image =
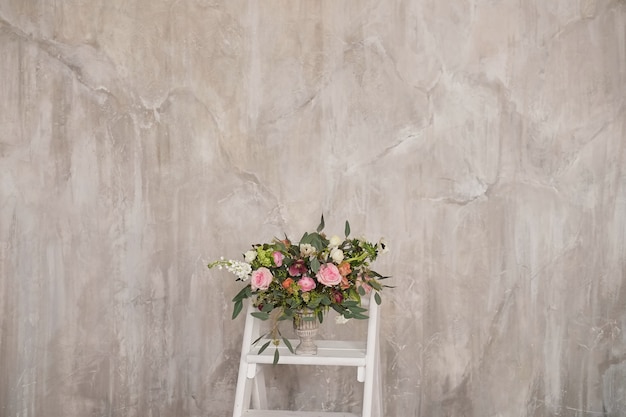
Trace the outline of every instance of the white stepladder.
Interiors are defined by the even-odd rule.
[[[236,390],[233,417],[290,417],[294,416],[313,417],[382,417],[382,395],[380,369],[379,336],[379,307],[371,296],[369,302],[367,333],[365,341],[316,340],[318,351],[317,355],[293,355],[283,343],[278,347],[280,356],[277,366],[284,365],[344,366],[357,368],[357,380],[363,384],[363,396],[362,413],[358,415],[353,413],[338,412],[271,410],[267,410],[267,400],[263,367],[273,363],[274,355],[274,348],[269,348],[257,355],[261,342],[255,346],[251,345],[260,335],[260,322],[250,314],[255,311],[249,302],[246,317],[237,386]],[[291,344],[295,347],[298,342],[290,339]]]

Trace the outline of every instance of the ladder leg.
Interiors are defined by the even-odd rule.
[[[255,364],[249,364],[247,360],[247,356],[250,351],[252,342],[257,335],[258,337],[259,329],[257,323],[251,315],[253,305],[249,303],[247,311],[243,337],[236,392],[235,393],[235,399],[233,411],[233,417],[242,417],[243,413],[249,409],[251,400],[253,379],[248,378],[248,372],[254,372]]]
[[[252,380],[247,377],[247,366],[242,359],[240,366],[237,385],[233,413],[233,417],[242,417],[244,411],[248,410],[250,406],[251,395],[252,391]]]
[[[254,409],[267,409],[267,398],[265,381],[264,370],[263,366],[257,366],[257,372],[255,376],[253,381],[252,396],[252,401]]]
[[[363,406],[362,417],[372,417],[372,408],[373,404],[380,403],[379,392],[380,388],[379,367],[379,308],[371,295],[369,306],[369,318],[367,339],[366,346],[366,362],[363,395]]]
[[[374,374],[373,398],[372,409],[372,417],[383,417],[382,402],[382,385],[380,355],[380,344],[376,343],[376,356]]]
[[[367,366],[366,370],[366,374],[364,383],[363,394],[363,406],[362,417],[372,417],[372,406],[374,394],[374,383],[373,379],[374,373],[374,366]]]

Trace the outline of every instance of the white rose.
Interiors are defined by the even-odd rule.
[[[329,247],[338,247],[343,241],[339,236],[335,235],[333,235],[330,239],[329,243]]]
[[[314,254],[315,250],[315,248],[310,244],[306,244],[306,243],[300,245],[300,253],[302,257],[307,257]]]
[[[330,255],[333,261],[338,264],[344,259],[344,254],[342,250],[337,248],[333,248],[330,253]]]
[[[257,256],[257,252],[253,250],[249,250],[244,254],[244,258],[246,262],[251,263]]]

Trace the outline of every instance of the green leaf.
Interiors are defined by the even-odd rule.
[[[250,314],[256,318],[263,320],[265,320],[269,319],[269,314],[265,312],[254,312]]]
[[[250,285],[248,285],[242,289],[232,300],[234,302],[236,302],[244,299],[249,297],[251,294],[251,289]]]
[[[378,291],[381,291],[382,289],[381,284],[377,282],[378,281],[371,279],[373,280],[369,280],[368,283],[370,286]]]
[[[271,312],[274,308],[275,307],[271,304],[270,303],[263,305],[263,306],[261,311],[267,313]]]
[[[365,288],[361,286],[359,287],[358,288],[358,293],[362,296],[364,296],[366,293],[365,289],[363,289]]]
[[[321,310],[319,312],[318,310],[317,316],[320,323],[320,324],[323,323],[323,314]]]
[[[239,300],[235,302],[235,303],[232,315],[232,319],[235,319],[243,309],[243,302],[240,300]]]
[[[259,355],[270,345],[271,341],[266,342],[259,350],[258,353]]]
[[[317,228],[317,232],[321,232],[324,228],[325,226],[324,217],[322,213],[321,217],[321,221],[318,227]]]
[[[278,363],[279,359],[279,353],[278,349],[276,349],[274,354],[273,365],[276,365]]]
[[[378,292],[376,292],[374,296],[375,300],[375,302],[379,305],[380,305],[382,301],[380,296]]]
[[[319,252],[321,252],[324,248],[324,243],[321,236],[318,233],[310,235],[312,236],[311,243],[315,249]]]
[[[313,246],[318,252],[322,251],[327,244],[327,240],[322,237],[319,233],[314,233],[309,234],[305,234],[300,241],[300,245],[305,244],[309,244]]]
[[[316,258],[315,258],[311,260],[310,264],[311,270],[313,273],[317,273],[319,270],[321,265],[320,264],[319,260]]]
[[[290,342],[287,338],[283,337],[282,339],[285,344],[289,350],[292,354],[295,354],[295,352]]]
[[[348,221],[346,219],[345,226],[345,237],[347,238],[349,236],[350,232],[350,226]]]
[[[260,341],[262,338],[266,336],[266,334],[264,334],[260,336],[252,343],[252,345],[256,345],[256,343]]]
[[[319,298],[317,298],[307,303],[307,307],[310,309],[314,310],[315,309],[319,306],[321,299]]]

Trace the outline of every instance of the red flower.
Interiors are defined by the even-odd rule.
[[[307,268],[305,264],[305,261],[300,259],[295,262],[289,266],[288,271],[291,276],[298,276],[302,275],[307,272]]]

